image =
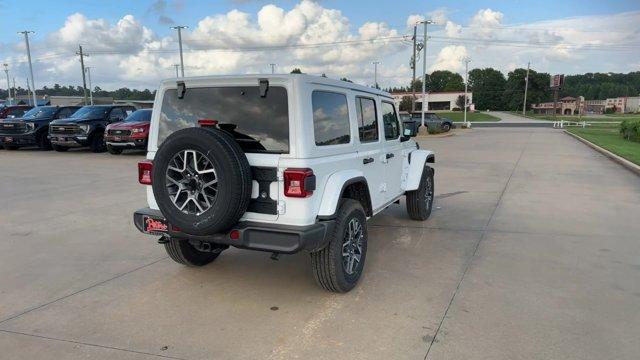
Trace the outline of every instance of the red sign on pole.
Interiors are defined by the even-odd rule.
[[[557,74],[550,77],[550,88],[553,89],[559,89],[563,87],[564,83],[564,75],[562,74]]]

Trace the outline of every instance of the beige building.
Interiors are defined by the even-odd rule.
[[[558,115],[574,115],[585,114],[586,104],[584,97],[580,96],[576,98],[568,96],[558,100],[555,109],[555,113]],[[544,102],[546,103],[533,104],[532,107],[534,114],[553,115],[554,113],[554,102]]]
[[[435,92],[427,93],[426,97],[428,104],[426,110],[435,111],[441,110],[444,111],[449,111],[460,107],[456,103],[459,96],[464,96],[464,91],[460,92]],[[397,93],[391,93],[398,108],[403,97],[407,96],[412,97],[412,92],[399,92]],[[420,92],[416,92],[416,110],[421,110],[422,100],[422,95]],[[469,111],[474,111],[473,97],[472,92],[468,92],[467,94],[469,106]]]

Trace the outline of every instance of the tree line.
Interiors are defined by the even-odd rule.
[[[154,100],[155,92],[148,89],[140,90],[123,87],[116,90],[110,91],[104,90],[97,86],[93,90],[93,97],[111,97],[118,100]],[[56,84],[51,87],[44,86],[42,89],[37,89],[37,95],[40,97],[44,95],[51,96],[83,96],[84,92],[82,86],[64,86]],[[18,86],[15,90],[17,95],[28,95],[27,89]],[[7,98],[7,90],[3,88],[0,92],[0,98]]]
[[[521,110],[524,98],[525,79],[527,70],[523,68],[517,68],[505,75],[501,72],[492,68],[477,69],[469,70],[469,89],[473,94],[473,100],[478,110]],[[586,100],[602,100],[607,98],[640,95],[640,72],[631,72],[626,74],[618,73],[591,73],[565,76],[565,86],[559,93],[559,97],[570,96],[584,96]],[[549,89],[550,74],[530,69],[527,96],[527,107],[531,108],[531,104],[553,101],[553,92]],[[451,91],[464,91],[464,81],[461,75],[450,71],[435,71],[426,75],[426,88],[430,91],[436,92]],[[422,81],[418,79],[407,87],[391,87],[384,90],[391,92],[411,92],[413,87],[418,94],[422,90]],[[411,109],[411,98],[401,101],[400,109],[406,111]]]

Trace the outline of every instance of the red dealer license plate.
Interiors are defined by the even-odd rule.
[[[157,219],[146,216],[143,218],[144,224],[143,222],[144,231],[150,233],[154,234],[159,233],[168,233],[168,225],[165,219]]]

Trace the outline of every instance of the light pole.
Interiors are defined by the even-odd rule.
[[[87,73],[89,85],[89,89],[90,103],[92,105],[94,105],[93,97],[92,93],[92,89],[91,72],[91,67],[85,67],[85,70]]]
[[[177,30],[178,34],[179,49],[180,55],[180,57],[181,77],[184,77],[184,66],[183,55],[182,38],[182,34],[181,36],[182,29],[185,29],[189,27],[187,26],[175,26],[170,28]]]
[[[523,104],[523,108],[522,113],[523,117],[526,116],[526,107],[527,97],[528,83],[530,64],[530,62],[528,62],[527,70],[525,80],[525,88]]]
[[[180,64],[173,64],[174,69],[175,67],[176,78],[180,78],[179,77],[178,69],[179,71]]]
[[[5,74],[6,74],[7,84],[7,99],[8,105],[12,105],[12,99],[10,82],[8,66],[9,65],[5,63],[4,65],[3,63]]]
[[[79,45],[79,51],[75,53],[80,56],[80,60],[82,76],[83,86],[83,90],[84,104],[87,105],[88,103],[87,91],[86,78],[86,72],[84,62],[84,57],[87,56],[83,51],[83,49],[81,45]]]
[[[268,64],[270,65],[271,69],[271,74],[275,74],[275,68],[277,64],[273,63]]]
[[[378,88],[377,74],[377,68],[380,63],[379,61],[373,61],[372,63],[374,66],[374,86],[377,90],[379,87]]]
[[[30,73],[31,81],[31,87],[33,88],[33,92],[32,93],[33,97],[34,107],[38,107],[37,100],[35,90],[35,85],[34,80],[32,63],[30,51],[29,38],[29,34],[32,33],[36,33],[33,31],[25,30],[17,33],[22,34],[23,34],[25,39],[27,53]]]
[[[412,70],[412,81],[411,85],[412,97],[412,106],[411,111],[414,112],[415,110],[416,95],[415,92],[416,69],[416,61],[417,39],[417,24],[415,24],[413,28],[413,52],[411,64]]]
[[[423,52],[423,67],[422,90],[422,95],[421,118],[421,126],[424,130],[425,124],[425,107],[428,111],[428,103],[426,97],[426,61],[427,55],[426,57],[427,45],[427,28],[428,24],[432,24],[435,23],[431,20],[425,20],[420,22],[424,27]]]
[[[465,83],[464,104],[464,119],[465,127],[468,127],[469,125],[467,121],[467,114],[468,100],[467,96],[468,92],[468,65],[471,60],[471,59],[467,57],[463,60],[465,63]]]

